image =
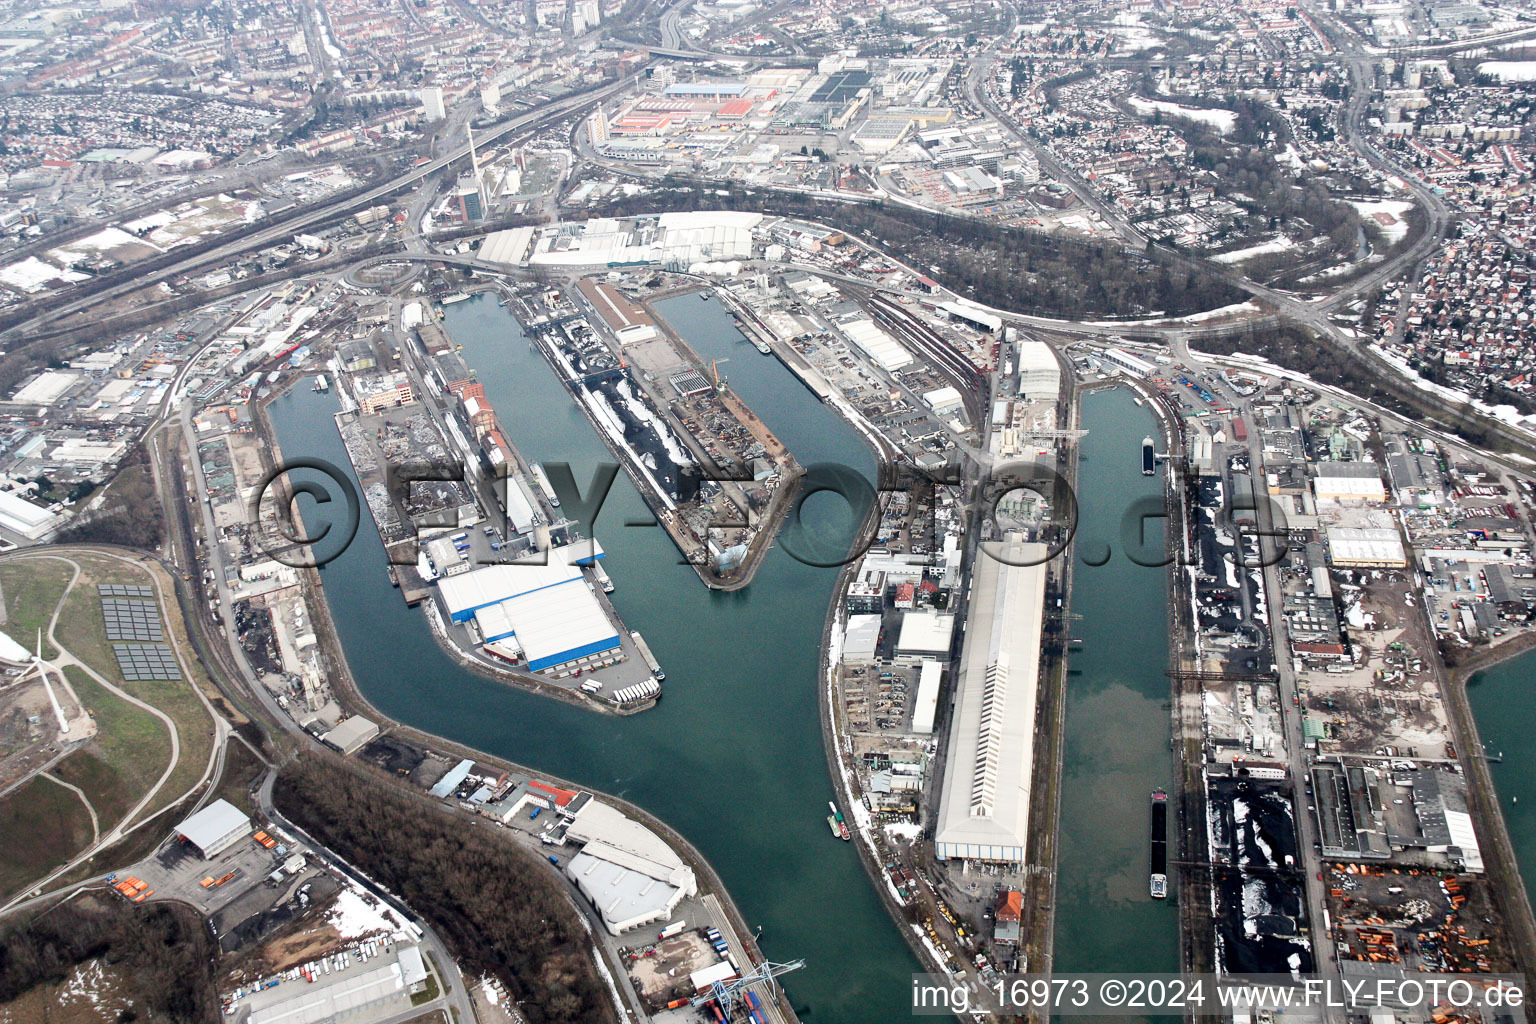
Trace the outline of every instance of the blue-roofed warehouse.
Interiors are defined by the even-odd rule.
[[[579,566],[567,563],[560,552],[551,552],[546,565],[494,565],[439,580],[438,586],[451,622],[473,623],[482,643],[520,652],[530,671],[554,670],[622,646],[619,631],[588,584]]]

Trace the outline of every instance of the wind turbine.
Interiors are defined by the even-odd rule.
[[[48,677],[48,670],[59,671],[46,662],[41,655],[41,630],[38,628],[36,653],[32,656],[30,666],[17,678],[16,683],[24,682],[35,671],[44,687],[59,725],[61,736],[67,736],[70,730],[68,722]]]

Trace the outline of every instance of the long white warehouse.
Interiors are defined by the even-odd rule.
[[[1033,744],[1046,578],[1047,549],[1041,544],[1010,541],[999,545],[1001,559],[979,553],[957,691],[957,706],[952,720],[936,837],[936,855],[940,860],[961,859],[1022,864],[1026,855],[1033,760]]]

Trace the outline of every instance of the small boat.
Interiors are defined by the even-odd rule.
[[[836,835],[844,841],[850,841],[851,835],[841,813],[833,802],[829,801],[829,807],[833,813],[828,818],[829,824]]]
[[[759,352],[766,355],[771,354],[771,347],[765,342],[758,342],[756,346]]]

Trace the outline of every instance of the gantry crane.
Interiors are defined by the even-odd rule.
[[[780,975],[803,968],[805,964],[803,958],[785,963],[764,962],[742,976],[726,981],[716,981],[705,991],[691,1000],[691,1005],[700,1006],[710,1001],[715,1001],[726,1020],[730,1022],[737,1000],[744,1000],[744,991],[761,981],[769,995],[768,1003],[774,1002],[779,987],[775,979]]]

